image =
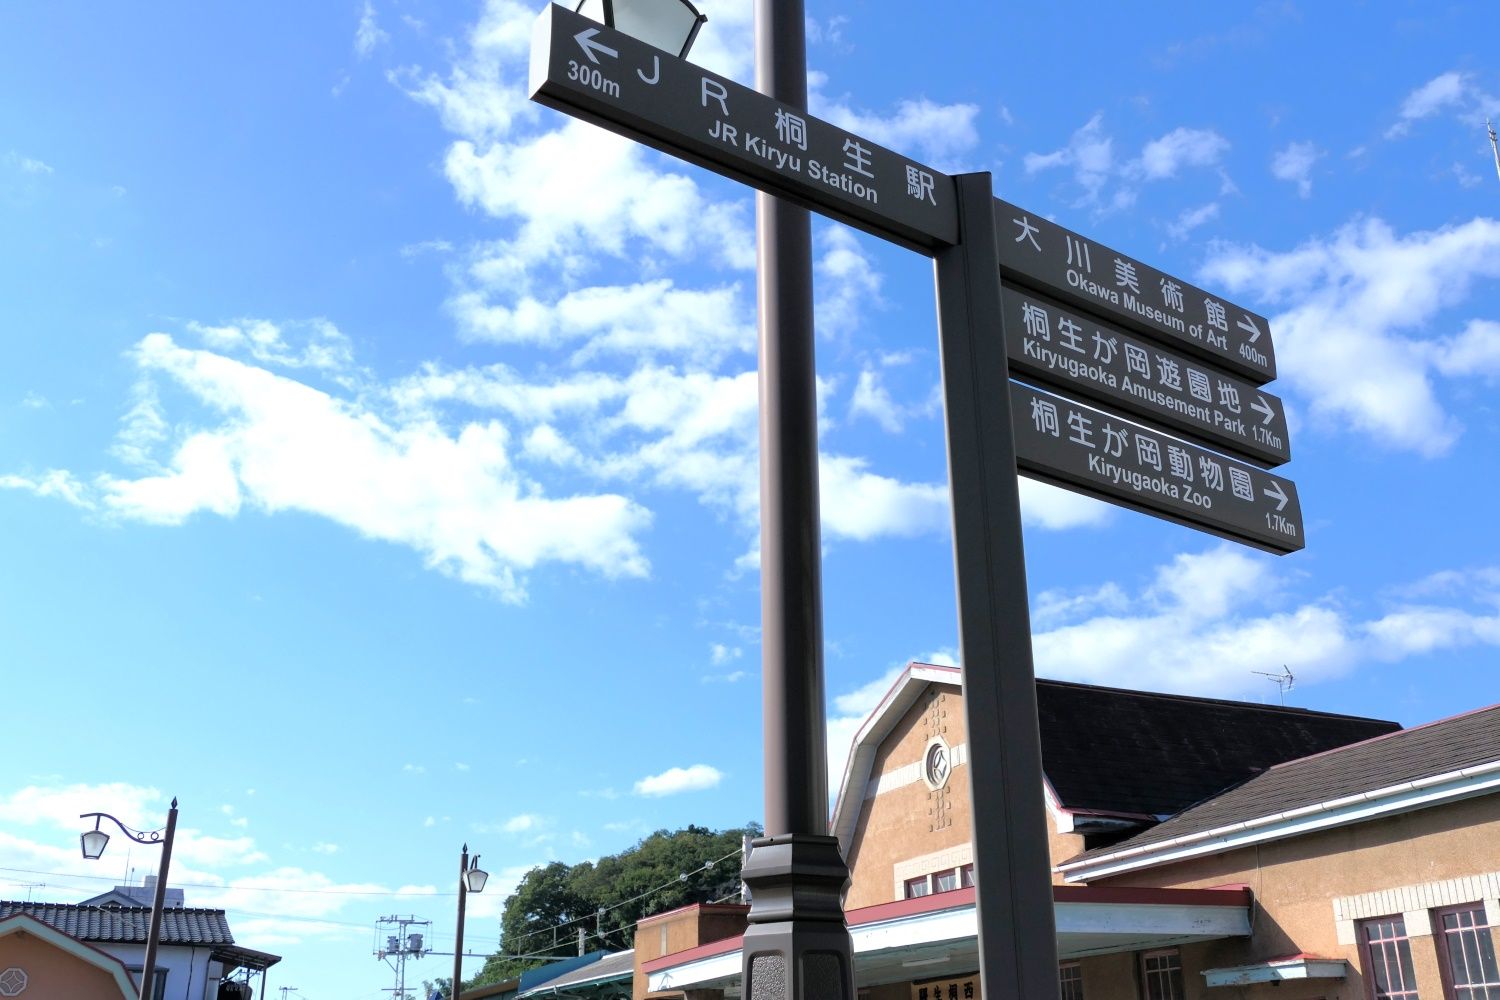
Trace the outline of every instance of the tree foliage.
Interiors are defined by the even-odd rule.
[[[659,830],[621,853],[572,866],[557,861],[530,870],[505,902],[501,926],[501,952],[490,957],[478,975],[463,984],[465,989],[501,982],[545,963],[578,955],[578,928],[584,929],[586,950],[620,950],[632,946],[636,922],[641,918],[691,904],[738,898],[742,857],[738,854],[744,835],[759,836],[762,828],[753,823],[741,828],[718,831],[692,825],[677,831]]]

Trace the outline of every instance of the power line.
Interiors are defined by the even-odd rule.
[[[720,863],[738,855],[744,851],[742,846],[721,857],[704,863],[690,872],[683,872],[670,881],[607,907],[601,907],[593,913],[581,915],[572,919],[528,932],[512,943],[518,945],[533,937],[550,932],[554,932],[589,919],[597,919],[604,914],[628,905],[641,899],[686,881],[694,873],[711,870]],[[596,933],[589,937],[602,937],[601,933]],[[502,939],[502,944],[512,944]]]
[[[310,894],[420,898],[456,897],[456,892],[435,891],[428,893],[415,893],[396,890],[356,890],[265,887],[186,882],[173,879],[171,885],[184,888],[199,888],[223,891],[243,891]],[[0,872],[38,875],[72,879],[82,879],[114,883],[116,879],[112,876],[98,876],[14,868],[0,867]],[[68,886],[52,886],[60,889]]]

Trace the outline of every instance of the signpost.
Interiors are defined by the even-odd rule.
[[[1211,446],[1232,451],[1271,467],[1291,459],[1284,406],[1279,398],[1247,382],[1072,310],[1026,290],[1007,285],[1003,290],[1003,322],[1010,372],[1171,428]]]
[[[688,161],[905,246],[929,252],[958,241],[952,178],[794,108],[554,4],[535,23],[531,53],[530,88],[533,100],[620,133]]]
[[[1276,378],[1275,360],[1265,319],[1205,291],[1101,245],[1005,201],[995,199],[1001,274],[1005,277],[1208,360],[1259,385]]]
[[[1301,510],[1294,483],[1268,472],[1069,399],[1016,384],[1010,390],[1018,467],[1028,475],[1284,555],[1304,547]]]
[[[774,97],[744,87],[557,5],[547,6],[533,29],[531,99],[758,188],[758,293],[761,310],[762,608],[768,835],[750,852],[744,875],[755,891],[743,951],[746,1000],[853,1000],[853,971],[841,900],[848,872],[825,825],[822,655],[809,234],[801,206],[925,254],[935,261],[975,846],[980,972],[986,996],[1055,997],[1057,967],[1017,472],[1278,553],[1297,551],[1306,543],[1296,487],[1252,462],[1275,467],[1291,457],[1282,401],[1258,388],[1276,376],[1266,319],[995,197],[987,173],[950,177],[805,113],[805,57],[799,0],[757,0],[757,82]],[[1013,374],[1058,390],[1060,395],[1010,380]],[[1155,429],[1163,424],[1201,444]]]

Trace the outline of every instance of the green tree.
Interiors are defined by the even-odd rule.
[[[502,982],[547,962],[577,955],[579,927],[584,930],[587,950],[618,950],[632,946],[636,923],[644,917],[687,905],[734,898],[739,890],[742,857],[738,853],[744,835],[759,836],[762,828],[753,823],[741,828],[717,831],[695,825],[676,831],[659,830],[621,853],[570,866],[557,861],[529,871],[506,901],[501,922],[503,952],[490,957],[476,977],[464,983],[464,989]]]

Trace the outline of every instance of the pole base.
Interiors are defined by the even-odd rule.
[[[835,836],[784,835],[756,839],[741,874],[751,893],[749,924],[743,939],[743,1000],[853,1000],[855,995],[850,938],[844,918],[842,904],[850,879]]]

